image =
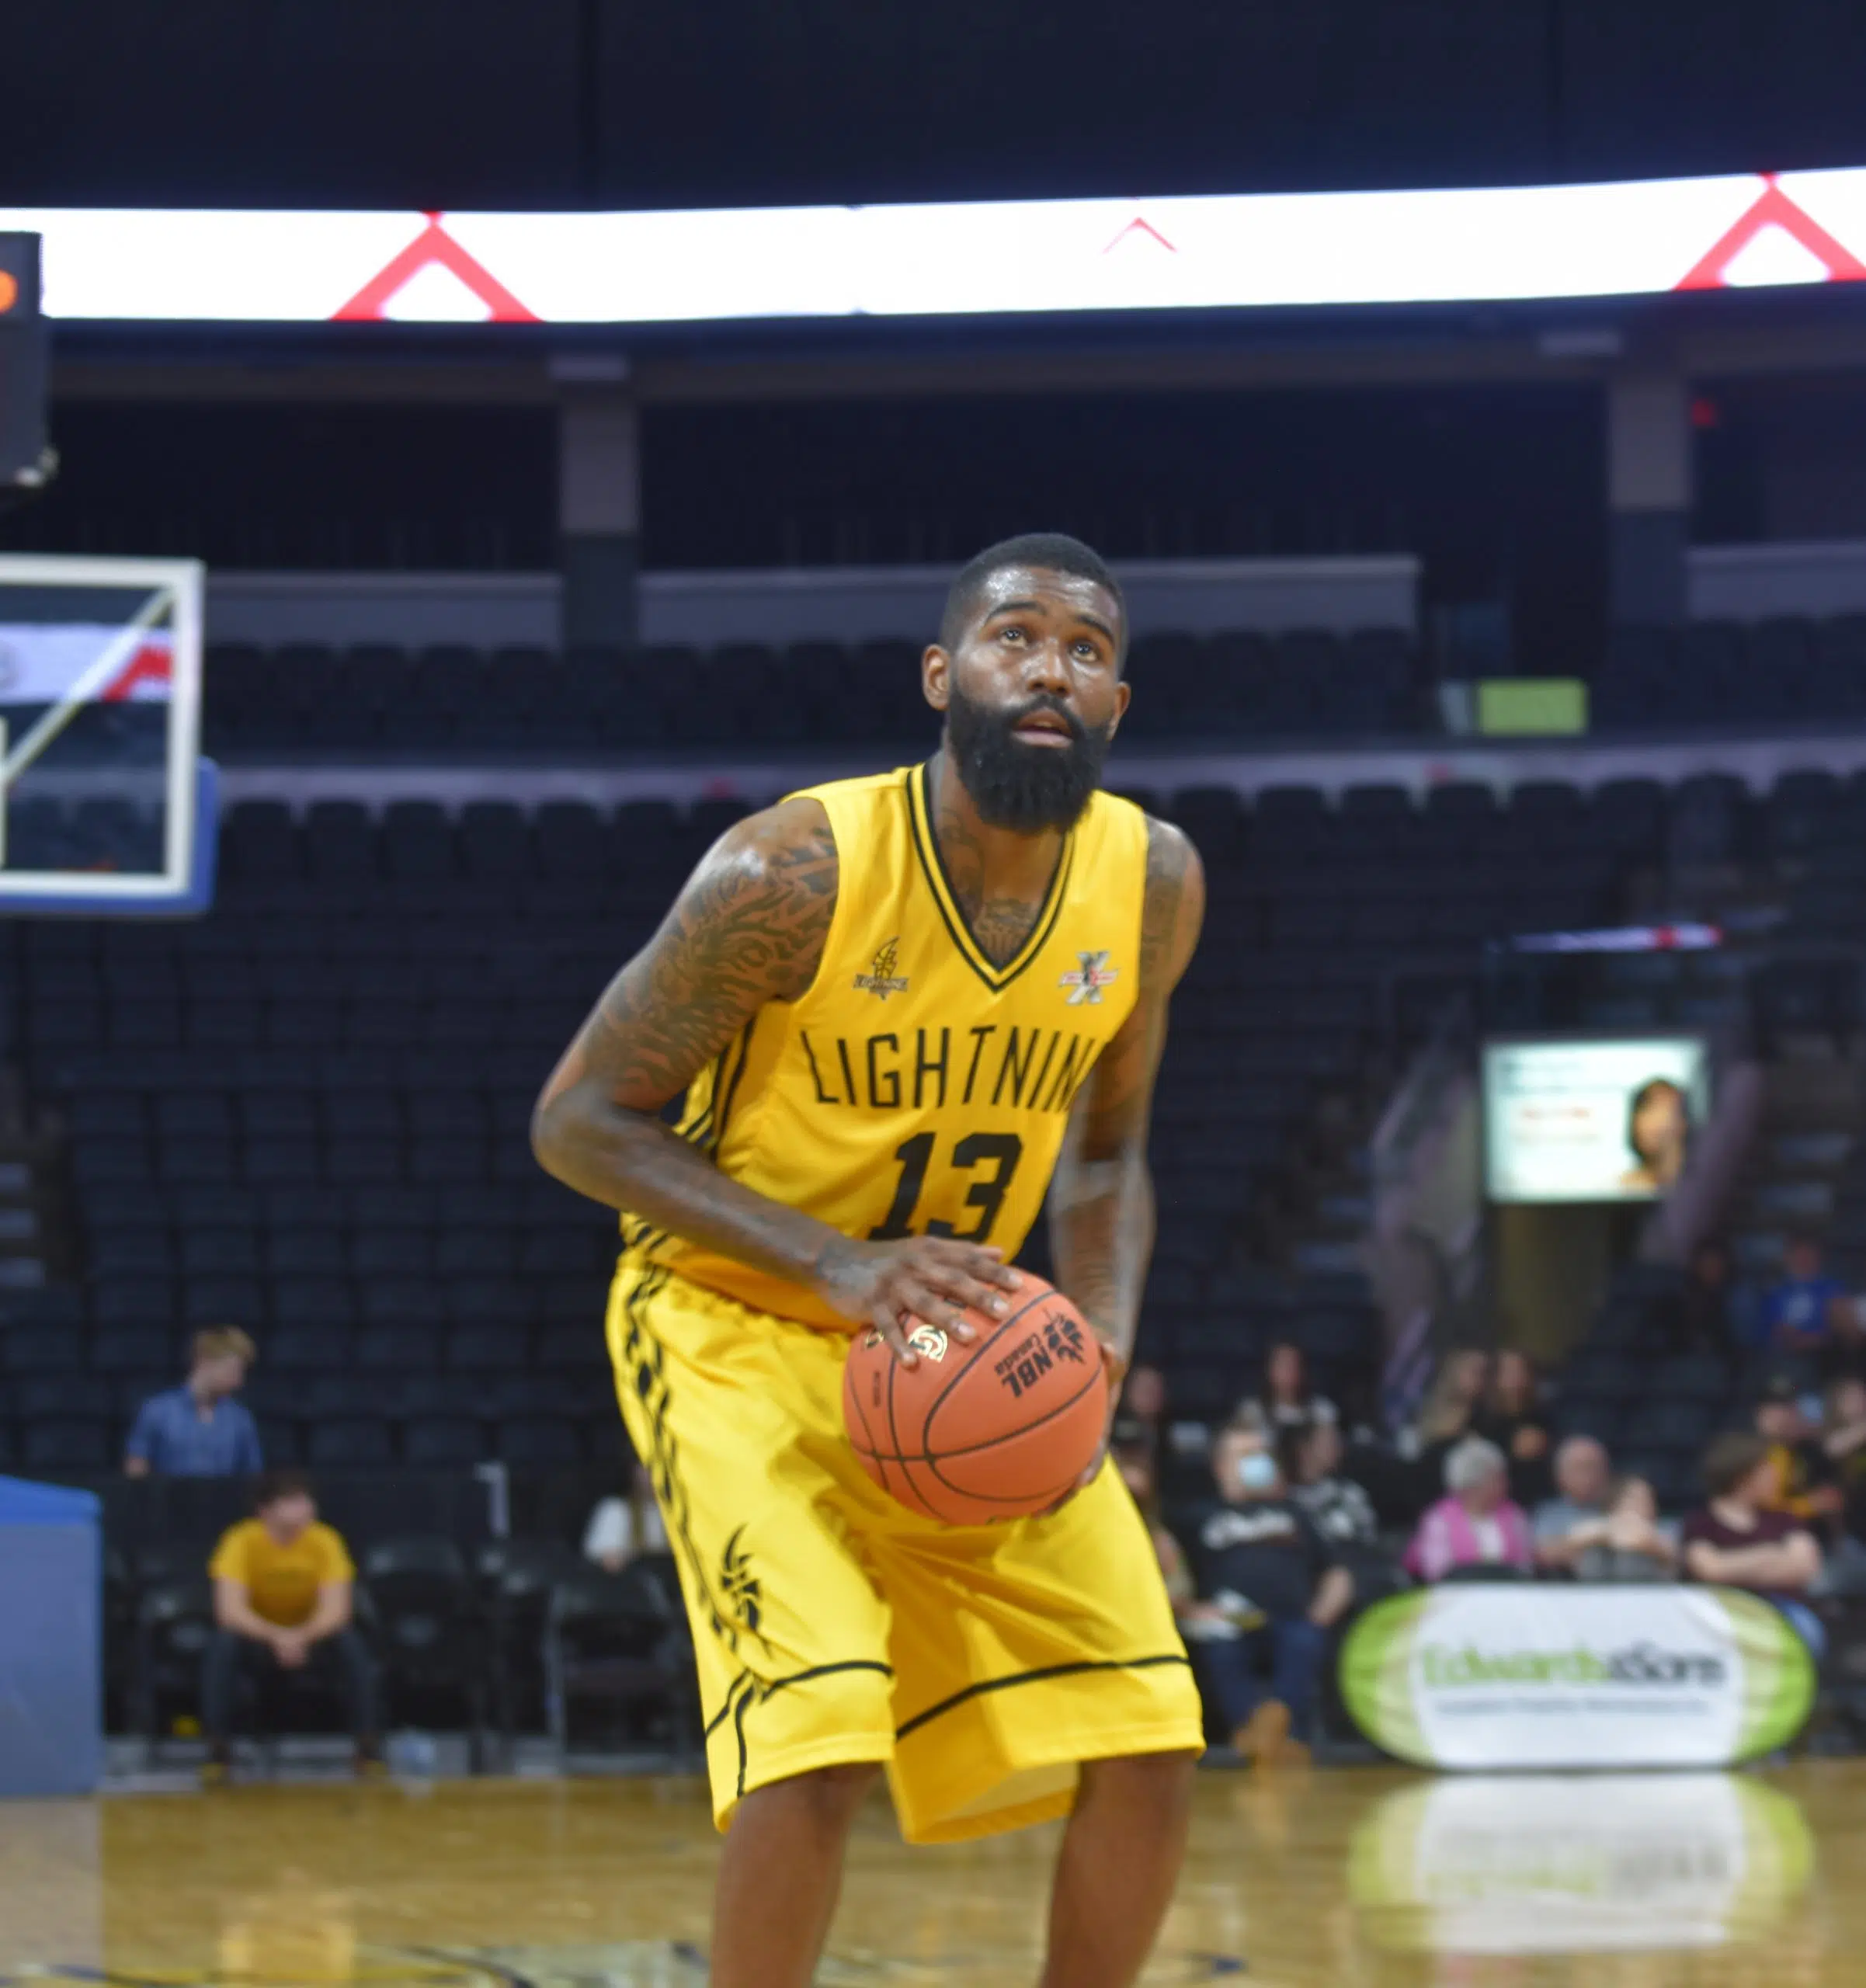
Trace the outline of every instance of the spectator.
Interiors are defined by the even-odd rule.
[[[1279,1461],[1294,1500],[1308,1516],[1321,1538],[1351,1577],[1357,1597],[1367,1602],[1402,1590],[1411,1585],[1395,1558],[1381,1541],[1378,1513],[1367,1486],[1341,1473],[1343,1442],[1339,1423],[1319,1421],[1303,1429],[1285,1430],[1278,1442]],[[1364,1450],[1360,1458],[1364,1467],[1371,1459]]]
[[[1527,1572],[1534,1564],[1528,1522],[1521,1509],[1509,1499],[1506,1461],[1500,1448],[1474,1434],[1456,1444],[1444,1459],[1444,1479],[1447,1495],[1425,1512],[1403,1563],[1417,1579],[1436,1583],[1461,1568],[1489,1566]]]
[[[1754,1411],[1755,1432],[1767,1444],[1774,1476],[1771,1490],[1764,1500],[1765,1508],[1806,1521],[1829,1521],[1839,1513],[1843,1501],[1833,1464],[1802,1408],[1800,1389],[1791,1375],[1780,1374],[1770,1378]]]
[[[1329,1629],[1353,1600],[1353,1581],[1301,1506],[1290,1496],[1275,1458],[1257,1431],[1233,1425],[1222,1432],[1214,1446],[1213,1468],[1218,1497],[1197,1527],[1198,1602],[1185,1613],[1186,1631],[1199,1653],[1203,1677],[1241,1756],[1263,1766],[1298,1764],[1308,1759],[1313,1709]],[[1271,1670],[1267,1684],[1258,1672],[1266,1658]]]
[[[1854,1307],[1843,1284],[1826,1273],[1820,1242],[1812,1235],[1801,1234],[1790,1239],[1784,1253],[1784,1276],[1763,1297],[1760,1324],[1764,1341],[1776,1351],[1812,1355],[1831,1364],[1844,1357],[1859,1336]]]
[[[1454,1350],[1444,1357],[1424,1400],[1413,1434],[1414,1453],[1423,1456],[1443,1454],[1470,1431],[1472,1421],[1482,1406],[1489,1378],[1490,1356],[1481,1349],[1465,1348]]]
[[[1673,1350],[1710,1353],[1727,1359],[1750,1340],[1755,1322],[1746,1317],[1743,1295],[1737,1284],[1729,1246],[1721,1238],[1711,1237],[1700,1242],[1692,1254],[1676,1313]]]
[[[210,1562],[217,1628],[205,1653],[202,1691],[203,1721],[210,1749],[204,1777],[210,1784],[224,1781],[231,1761],[229,1744],[236,1682],[242,1670],[251,1676],[315,1669],[338,1673],[346,1699],[360,1775],[380,1769],[373,1664],[352,1618],[355,1569],[341,1535],[319,1521],[310,1482],[300,1472],[280,1470],[261,1479],[255,1496],[255,1516],[232,1526],[221,1538]]]
[[[1866,1594],[1866,1382],[1851,1376],[1833,1383],[1826,1399],[1822,1446],[1842,1497],[1841,1529],[1830,1546],[1824,1566],[1822,1593],[1854,1596]]]
[[[1533,1522],[1536,1563],[1546,1572],[1574,1573],[1581,1555],[1595,1540],[1596,1530],[1606,1519],[1611,1496],[1610,1458],[1605,1446],[1593,1437],[1578,1434],[1565,1440],[1555,1451],[1553,1469],[1556,1496],[1538,1506]]]
[[[1583,1527],[1574,1571],[1581,1581],[1592,1583],[1654,1582],[1673,1579],[1678,1569],[1679,1547],[1676,1526],[1659,1518],[1656,1497],[1649,1482],[1637,1476],[1624,1479],[1615,1487],[1606,1514]]]
[[[1820,1577],[1823,1559],[1819,1541],[1803,1523],[1789,1514],[1768,1509],[1767,1502],[1776,1486],[1776,1467],[1766,1441],[1759,1436],[1736,1432],[1720,1435],[1711,1443],[1703,1464],[1708,1503],[1687,1517],[1682,1531],[1684,1573],[1692,1580],[1743,1589],[1763,1595],[1783,1611],[1818,1660],[1826,1644],[1823,1627],[1805,1599]]]
[[[628,1492],[603,1498],[593,1509],[584,1533],[582,1550],[585,1557],[612,1575],[619,1574],[629,1562],[645,1552],[666,1552],[668,1543],[665,1527],[647,1472],[638,1463],[632,1468]]]
[[[1540,1403],[1540,1382],[1531,1361],[1521,1351],[1509,1348],[1498,1353],[1492,1364],[1488,1391],[1471,1424],[1475,1433],[1498,1446],[1507,1459],[1512,1497],[1526,1506],[1546,1498],[1552,1486],[1548,1460],[1550,1441]]]
[[[1148,1526],[1163,1580],[1176,1615],[1183,1617],[1195,1607],[1194,1582],[1177,1538],[1163,1521],[1154,1451],[1145,1443],[1122,1443],[1121,1424],[1117,1424],[1114,1451],[1118,1470]]]
[[[1315,1422],[1339,1423],[1339,1412],[1333,1402],[1314,1391],[1308,1377],[1305,1356],[1298,1347],[1288,1340],[1274,1343],[1267,1354],[1261,1391],[1241,1402],[1234,1419],[1244,1426],[1253,1428],[1274,1446],[1279,1434],[1285,1429],[1300,1429]]]
[[[1855,1486],[1866,1484],[1866,1381],[1849,1376],[1834,1383],[1826,1395],[1821,1446],[1843,1487],[1850,1495]]]
[[[1455,1444],[1472,1432],[1474,1420],[1481,1409],[1489,1378],[1490,1356],[1481,1349],[1465,1348],[1454,1350],[1443,1357],[1413,1428],[1401,1434],[1395,1448],[1409,1465],[1405,1495],[1395,1502],[1406,1523],[1411,1523],[1441,1494],[1445,1459]]]
[[[1321,1419],[1308,1425],[1285,1430],[1278,1442],[1279,1461],[1294,1501],[1306,1513],[1324,1541],[1339,1551],[1375,1549],[1378,1543],[1378,1524],[1372,1504],[1362,1486],[1338,1474],[1343,1445],[1338,1422]]]
[[[255,1475],[264,1468],[257,1429],[251,1415],[235,1398],[256,1355],[253,1343],[243,1329],[220,1326],[195,1334],[191,1369],[185,1383],[146,1399],[137,1413],[126,1445],[124,1472],[137,1479],[151,1475],[203,1477]]]
[[[1152,1455],[1164,1496],[1176,1506],[1201,1499],[1209,1482],[1211,1429],[1201,1420],[1173,1420],[1165,1375],[1158,1367],[1141,1363],[1129,1371],[1121,1396],[1117,1421],[1127,1429],[1126,1447],[1143,1441]]]
[[[1157,1455],[1166,1433],[1168,1399],[1166,1379],[1159,1368],[1142,1363],[1131,1368],[1126,1377],[1120,1404],[1121,1415],[1145,1426],[1148,1442]]]

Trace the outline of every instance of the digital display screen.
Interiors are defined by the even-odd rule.
[[[544,213],[80,209],[0,210],[0,228],[43,234],[44,308],[54,318],[106,321],[621,324],[741,320],[1357,306],[1624,296],[1866,280],[1866,168],[1520,187],[716,210]]]
[[[1514,1204],[1584,1203],[1652,1201],[1663,1197],[1679,1176],[1694,1134],[1704,1123],[1710,1102],[1710,1065],[1704,1040],[1689,1035],[1653,1034],[1638,1037],[1494,1040],[1483,1047],[1482,1071],[1486,1190],[1492,1201]]]

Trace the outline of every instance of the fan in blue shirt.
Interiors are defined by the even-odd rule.
[[[124,1468],[128,1475],[221,1476],[256,1475],[264,1468],[257,1428],[249,1412],[234,1398],[243,1384],[255,1352],[251,1339],[237,1327],[203,1330],[194,1337],[191,1373],[182,1385],[155,1395],[142,1403],[127,1440]]]
[[[1812,1236],[1796,1236],[1788,1244],[1784,1257],[1784,1277],[1765,1295],[1761,1321],[1767,1342],[1781,1351],[1816,1351],[1829,1345],[1837,1335],[1848,1335],[1854,1324],[1845,1285],[1825,1273],[1820,1244]]]

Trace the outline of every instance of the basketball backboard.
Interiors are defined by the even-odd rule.
[[[171,916],[205,911],[211,899],[217,811],[214,770],[199,756],[203,568],[196,561],[0,555],[0,912]]]

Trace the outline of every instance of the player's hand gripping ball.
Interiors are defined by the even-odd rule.
[[[1070,1302],[1041,1280],[1024,1271],[1015,1309],[1002,1319],[975,1309],[964,1315],[978,1335],[968,1346],[932,1325],[918,1325],[909,1336],[919,1362],[903,1367],[877,1331],[861,1334],[852,1344],[845,1369],[843,1402],[846,1429],[865,1470],[877,1483],[913,1511],[952,1524],[973,1524],[1044,1513],[1072,1490],[1096,1457],[1106,1429],[1110,1399],[1106,1365],[1095,1334]]]

